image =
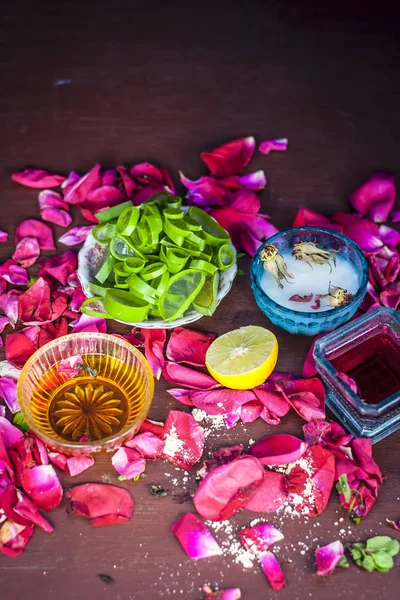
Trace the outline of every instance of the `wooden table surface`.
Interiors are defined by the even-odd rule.
[[[65,173],[73,169],[84,171],[98,160],[106,167],[148,159],[170,168],[178,184],[178,169],[193,179],[204,172],[198,153],[236,137],[253,134],[259,139],[288,136],[290,143],[287,153],[255,157],[251,167],[266,169],[269,186],[261,193],[263,209],[280,229],[290,226],[298,206],[302,204],[329,215],[338,210],[349,210],[346,197],[372,170],[398,171],[400,159],[400,82],[395,64],[400,52],[395,23],[382,2],[374,9],[347,2],[327,9],[319,2],[157,2],[112,1],[114,2],[11,1],[1,7],[0,173],[1,228],[10,232],[10,241],[0,247],[2,262],[11,255],[15,227],[24,218],[38,216],[37,192],[10,183],[10,172],[32,164]],[[23,555],[13,559],[0,555],[0,596],[6,600],[34,599],[81,600],[137,600],[165,598],[201,599],[200,587],[206,583],[241,587],[244,600],[275,596],[258,568],[244,569],[229,556],[191,563],[170,531],[171,524],[194,505],[182,502],[195,488],[195,467],[185,482],[182,471],[160,461],[147,465],[147,479],[128,485],[136,502],[135,513],[130,523],[92,530],[85,519],[65,515],[66,501],[49,516],[56,530],[50,535],[37,530]],[[367,573],[354,567],[337,571],[326,581],[314,575],[314,551],[317,546],[338,539],[348,543],[377,534],[397,535],[385,522],[385,518],[400,518],[399,488],[400,432],[374,446],[374,457],[387,477],[371,514],[356,529],[340,511],[335,492],[322,516],[315,519],[280,520],[272,514],[269,520],[281,527],[285,537],[278,553],[288,584],[280,599],[395,598],[400,581],[398,567],[389,573]],[[275,330],[258,309],[249,288],[248,261],[229,295],[212,318],[203,318],[195,328],[221,333],[248,323],[271,327],[280,339],[279,370],[299,372],[312,339]],[[214,432],[208,437],[206,452],[217,447],[255,439],[270,432],[301,434],[302,421],[290,413],[276,429],[262,422]],[[65,488],[85,481],[119,481],[107,455],[97,457],[95,466],[76,478],[61,476]],[[158,382],[150,417],[162,420],[170,408],[183,409],[165,393],[166,383]],[[168,497],[152,498],[146,486],[157,482],[168,489]],[[243,512],[232,518],[234,531],[249,523],[253,515]],[[96,577],[100,572],[112,576],[116,583],[108,586]]]

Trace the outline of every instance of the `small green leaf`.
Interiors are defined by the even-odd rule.
[[[391,539],[391,541],[386,550],[387,554],[391,555],[389,556],[394,556],[398,554],[400,550],[400,545],[397,539]]]
[[[343,555],[340,560],[338,564],[337,563],[337,567],[348,568],[349,566],[348,560],[347,560],[346,556]]]
[[[237,271],[237,275],[239,276],[243,276],[245,273],[243,269],[239,268]]]
[[[118,478],[119,481],[126,481],[127,478],[124,476],[120,475]]]
[[[340,476],[336,485],[336,488],[338,492],[343,494],[344,495],[345,503],[347,504],[350,502],[351,498],[351,489],[349,486],[346,473]]]
[[[372,556],[365,556],[361,562],[361,567],[368,571],[368,572],[372,572],[374,570],[375,566]]]
[[[106,574],[98,574],[97,577],[103,582],[107,584],[114,584],[115,582],[115,580],[110,576]]]
[[[388,536],[376,536],[367,540],[366,545],[367,550],[371,552],[379,552],[383,551],[389,553],[392,557],[399,552],[399,543],[395,540]]]
[[[361,521],[361,517],[353,515],[352,516],[352,520],[355,525],[359,525]]]
[[[351,554],[354,561],[355,559],[355,561],[362,558],[364,554],[363,554],[362,550],[361,550],[357,548],[351,548]]]
[[[13,420],[13,425],[19,429],[24,433],[26,433],[29,429],[29,427],[24,418],[21,412],[18,412],[14,415]]]
[[[361,542],[356,542],[352,544],[351,547],[354,548],[360,549],[364,550],[365,548],[365,544]]]
[[[378,552],[373,555],[373,559],[375,567],[375,569],[381,572],[387,572],[393,568],[393,559],[390,555],[385,552]]]

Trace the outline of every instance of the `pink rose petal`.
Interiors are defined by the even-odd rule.
[[[71,180],[71,184],[64,188],[64,199],[67,203],[80,205],[85,201],[89,193],[101,185],[100,170],[100,164],[95,164],[89,172],[79,179],[76,179],[76,174]]]
[[[11,324],[7,316],[0,316],[0,334],[3,333],[4,329],[7,325]],[[2,340],[1,341],[2,343]]]
[[[396,209],[398,210],[393,210],[390,216],[391,222],[394,223],[400,222],[400,210]]]
[[[279,590],[283,589],[286,585],[286,581],[284,575],[278,562],[275,556],[272,552],[266,552],[261,555],[260,560],[260,564],[267,579],[269,583],[273,590]]]
[[[36,350],[36,344],[33,342],[26,336],[19,332],[17,333],[10,334],[6,337],[5,344],[5,351],[8,362],[15,367],[21,369],[25,363]]]
[[[21,474],[21,483],[23,488],[30,498],[41,508],[48,511],[57,507],[60,503],[62,499],[63,491],[62,487],[52,465],[38,465],[23,470]]]
[[[209,390],[220,386],[211,376],[175,363],[166,361],[162,372],[164,379],[169,382],[199,390]]]
[[[356,215],[345,213],[336,213],[332,218],[335,223],[341,225],[343,228],[343,234],[353,240],[363,251],[372,253],[377,252],[382,248],[383,242],[381,241],[378,226],[373,222]]]
[[[29,219],[20,223],[16,230],[15,239],[16,245],[24,238],[29,237],[33,237],[37,239],[41,250],[55,250],[52,230],[49,226],[42,222],[34,219]]]
[[[53,223],[61,227],[67,227],[72,223],[72,218],[70,214],[64,210],[59,208],[51,207],[46,207],[40,211],[40,215],[43,220],[49,222]]]
[[[228,188],[222,186],[218,180],[208,176],[204,176],[195,181],[192,181],[187,178],[180,172],[180,177],[183,184],[189,190],[186,197],[188,204],[193,204],[197,206],[205,208],[212,207],[223,207],[225,204],[225,200],[229,192]]]
[[[145,419],[141,426],[139,431],[142,433],[145,432],[149,432],[154,434],[162,439],[164,434],[164,424],[161,422],[154,421],[149,419]]]
[[[222,415],[232,413],[238,411],[242,405],[255,399],[254,391],[250,390],[234,390],[221,388],[221,389],[206,391],[201,391],[191,390],[189,393],[189,398],[193,405],[200,409],[205,411],[209,415]]]
[[[19,406],[17,398],[17,380],[7,377],[0,377],[0,396],[2,397],[10,412],[15,413],[19,411]]]
[[[105,333],[107,330],[107,324],[105,319],[97,317],[90,317],[92,316],[82,314],[74,325],[71,333],[76,333],[85,331],[88,332],[98,332]]]
[[[58,240],[61,243],[67,246],[75,246],[80,244],[85,241],[87,237],[92,230],[94,226],[79,226],[73,228],[69,230],[61,236]]]
[[[344,549],[343,545],[340,541],[336,541],[326,545],[318,548],[315,553],[315,557],[317,565],[317,575],[322,576],[327,576],[331,574],[344,555]]]
[[[19,442],[25,435],[17,428],[7,419],[3,416],[0,416],[0,438],[3,440],[5,448],[8,448]]]
[[[125,489],[115,486],[97,483],[88,483],[83,485],[75,486],[67,491],[67,497],[70,499],[68,507],[68,511],[91,519],[91,526],[96,527],[114,524],[130,520],[132,516],[134,508],[134,502],[129,492]]]
[[[340,225],[336,225],[332,224],[329,218],[314,211],[303,206],[301,206],[298,211],[293,222],[292,227],[312,226],[321,227],[338,230],[340,232],[342,231],[342,227]]]
[[[182,327],[178,327],[173,330],[167,345],[166,351],[166,355],[169,361],[176,363],[186,363],[192,365],[201,367],[205,366],[205,355],[211,343],[215,338],[215,334],[207,334]]]
[[[296,461],[303,456],[308,447],[306,443],[294,436],[286,434],[273,434],[263,438],[250,447],[250,454],[258,458],[262,464],[269,466],[278,465],[284,465]]]
[[[165,361],[164,354],[164,347],[166,339],[166,329],[143,329],[141,333],[144,339],[144,349],[146,358],[149,363],[155,378],[159,379],[163,370]]]
[[[57,365],[58,374],[65,375],[67,379],[70,379],[77,376],[81,370],[81,366],[83,362],[83,359],[81,355],[74,355],[60,361]]]
[[[267,551],[271,545],[284,539],[284,535],[272,525],[268,523],[262,523],[257,525],[243,529],[240,534],[240,539],[243,546],[248,550],[252,552],[256,555],[263,552]]]
[[[94,457],[86,455],[72,456],[68,456],[58,452],[49,451],[48,456],[51,462],[57,467],[71,476],[75,476],[81,473],[92,466],[93,466],[94,462]]]
[[[34,531],[34,527],[20,525],[10,520],[6,520],[2,522],[0,520],[0,552],[11,557],[19,556],[24,550]]]
[[[251,511],[258,512],[266,512],[264,513],[274,512],[284,505],[287,500],[287,492],[285,486],[285,476],[281,473],[270,471],[265,471],[264,480],[259,488],[249,501],[245,504],[245,508]]]
[[[400,521],[397,521],[397,522],[393,520],[386,519],[387,523],[389,523],[394,529],[399,531],[400,529]]]
[[[289,301],[304,303],[310,303],[313,298],[313,294],[303,295],[295,294],[289,298]]]
[[[245,505],[257,491],[263,482],[264,474],[263,465],[253,456],[241,456],[234,460],[211,470],[200,483],[194,497],[194,502],[196,509],[203,518],[215,521],[219,521],[227,519]]]
[[[240,176],[236,175],[232,176],[219,180],[219,184],[225,187],[233,190],[238,189],[246,189],[255,191],[259,191],[263,189],[266,185],[267,181],[263,169],[258,171],[254,172]]]
[[[167,390],[167,393],[171,395],[178,401],[185,405],[189,406],[193,406],[193,403],[190,398],[192,391],[190,390],[178,388],[175,388]]]
[[[170,410],[165,422],[163,435],[164,445],[161,458],[185,469],[190,469],[195,463],[199,461],[203,453],[205,439],[204,430],[201,426],[190,414],[179,411]]]
[[[393,309],[397,309],[400,304],[400,282],[398,281],[395,283],[389,284],[381,293],[379,298],[382,305]]]
[[[131,448],[121,447],[117,451],[112,457],[111,461],[114,467],[119,474],[119,475],[128,480],[134,479],[143,473],[146,467],[146,461],[139,452]]]
[[[222,550],[209,530],[197,516],[191,513],[185,513],[180,519],[171,526],[171,530],[175,535],[187,555],[193,560],[215,556],[222,555]]]
[[[0,266],[0,277],[9,283],[16,285],[26,286],[29,282],[29,278],[26,270],[22,267],[16,264],[16,262],[10,259],[8,260]]]
[[[8,239],[8,233],[2,230],[0,230],[0,243],[6,242]]]
[[[356,190],[351,194],[349,200],[354,209],[361,214],[366,216],[372,220],[379,223],[387,221],[395,203],[395,196],[396,192],[394,176],[384,173],[372,173],[367,180]]]
[[[33,237],[24,237],[17,245],[15,251],[12,257],[17,263],[24,268],[27,268],[33,265],[36,261],[40,254],[40,248],[39,243],[37,239]]]
[[[260,143],[259,147],[259,151],[263,154],[268,154],[272,151],[277,151],[282,152],[287,150],[288,144],[288,138],[279,138],[277,139],[269,139],[264,141]]]
[[[386,245],[394,247],[398,246],[400,243],[400,232],[388,226],[384,225],[379,225],[379,233],[381,241]]]
[[[47,208],[51,207],[60,208],[67,211],[69,210],[69,205],[64,201],[62,195],[52,190],[45,189],[39,193],[38,199],[39,205],[41,210]]]
[[[11,179],[16,182],[27,187],[34,188],[51,188],[60,186],[65,181],[65,177],[56,174],[52,174],[45,170],[35,169],[25,169],[25,170],[11,174]]]
[[[225,207],[244,213],[248,215],[257,215],[261,208],[261,204],[260,200],[256,194],[252,191],[247,189],[241,189],[233,193],[228,196],[225,200]],[[266,217],[266,214],[261,216]]]
[[[206,585],[202,588],[206,596],[205,600],[241,600],[241,592],[239,588],[230,588],[219,590],[213,590],[210,586]]]
[[[41,261],[40,265],[41,269],[40,273],[47,273],[59,281],[61,284],[66,285],[69,275],[76,271],[77,265],[77,256],[75,252],[68,250],[66,252]]]
[[[257,400],[253,400],[245,403],[241,406],[239,410],[240,420],[244,423],[250,423],[255,421],[260,416],[263,411],[263,406],[261,402]]]
[[[164,446],[164,442],[161,438],[154,434],[149,431],[137,434],[133,439],[129,441],[125,444],[128,448],[132,448],[141,454],[144,458],[149,459],[154,459],[158,458],[161,454]]]
[[[226,143],[219,147],[215,148],[210,152],[205,152],[201,153],[201,157],[209,169],[212,175],[216,177],[226,177],[239,174],[247,165],[251,159],[255,148],[255,140],[253,136],[239,139]]]
[[[49,533],[53,531],[53,527],[41,514],[38,507],[20,490],[14,487],[14,485],[10,484],[3,490],[1,498],[2,507],[7,518],[21,525],[26,526],[37,525],[46,532]]]

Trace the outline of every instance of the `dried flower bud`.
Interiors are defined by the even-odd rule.
[[[270,272],[278,284],[279,288],[283,288],[282,279],[289,283],[288,278],[293,279],[294,277],[288,270],[285,262],[283,258],[279,253],[277,247],[272,244],[267,244],[260,252],[260,257],[263,262],[264,268]]]
[[[297,260],[302,260],[312,266],[311,262],[312,263],[319,264],[328,264],[330,267],[331,272],[332,270],[332,266],[330,262],[332,260],[335,266],[336,264],[335,253],[332,251],[326,250],[314,243],[310,242],[300,242],[293,245],[292,254]]]
[[[328,294],[320,295],[320,299],[324,299],[333,307],[339,307],[344,306],[350,303],[354,299],[354,295],[346,290],[346,289],[335,286],[333,286],[329,282]]]

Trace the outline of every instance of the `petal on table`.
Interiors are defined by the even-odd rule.
[[[163,435],[164,445],[161,458],[185,469],[190,469],[193,465],[199,461],[203,453],[205,440],[204,431],[203,427],[194,419],[192,415],[184,412],[171,410],[168,414],[167,418],[165,422]]]
[[[70,214],[66,211],[62,209],[53,207],[46,207],[40,211],[41,218],[45,221],[50,222],[64,228],[69,226],[72,222],[72,218]]]
[[[250,447],[250,454],[258,458],[262,464],[270,466],[273,465],[285,465],[296,461],[303,456],[309,446],[305,442],[294,436],[287,434],[272,434],[263,438]]]
[[[95,164],[90,171],[78,179],[77,180],[75,172],[71,178],[71,184],[64,188],[64,200],[70,204],[82,204],[86,199],[89,193],[101,185],[100,168],[100,164]]]
[[[288,146],[288,138],[279,138],[277,139],[269,139],[264,141],[260,143],[259,147],[259,151],[263,154],[268,154],[272,151],[276,151],[281,152],[286,151]]]
[[[70,475],[75,476],[81,473],[92,466],[93,466],[94,462],[94,458],[88,455],[70,456],[65,455],[59,452],[48,451],[48,456],[50,460],[54,465]]]
[[[240,176],[239,175],[235,175],[228,177],[219,180],[219,184],[223,186],[233,190],[238,189],[245,189],[249,190],[258,191],[262,190],[266,185],[267,181],[263,170],[259,170],[254,172]]]
[[[394,247],[398,246],[400,243],[400,232],[386,225],[379,225],[379,233],[381,241],[386,245]]]
[[[31,237],[24,237],[17,245],[15,251],[12,257],[22,268],[27,268],[33,265],[36,261],[40,254],[40,247],[37,238]]]
[[[107,326],[106,319],[98,317],[94,317],[87,315],[82,314],[75,323],[71,333],[76,333],[84,331],[89,332],[98,332],[105,333],[107,330]]]
[[[286,585],[286,581],[284,575],[280,566],[275,556],[272,552],[264,552],[260,558],[260,564],[265,575],[267,579],[273,590],[279,590],[283,589]]]
[[[215,338],[216,334],[208,334],[181,327],[178,327],[173,330],[168,342],[166,350],[166,355],[169,361],[176,363],[185,363],[196,366],[205,367],[205,355],[211,343]]]
[[[29,237],[33,237],[37,239],[41,250],[55,250],[55,248],[52,229],[49,226],[42,222],[34,219],[29,219],[21,222],[17,227],[15,235],[15,241],[17,245],[23,238]]]
[[[349,200],[354,209],[361,214],[366,216],[372,220],[379,223],[387,221],[395,203],[395,197],[396,193],[394,176],[386,173],[372,173],[367,180],[357,189],[351,194]]]
[[[315,558],[317,566],[317,575],[323,576],[327,576],[331,574],[344,555],[344,549],[343,545],[340,541],[336,541],[326,545],[318,548],[315,552]]]
[[[24,550],[34,531],[34,526],[26,526],[20,525],[10,520],[4,520],[0,525],[0,552],[11,557],[19,556]]]
[[[21,474],[21,483],[23,488],[30,498],[41,508],[47,511],[54,509],[61,503],[63,493],[63,489],[54,469],[51,465],[38,465],[23,470]]]
[[[2,230],[0,230],[0,243],[6,242],[8,239],[8,233]]]
[[[20,410],[17,398],[17,380],[9,377],[4,376],[0,378],[0,396],[2,397],[10,412],[15,413]]]
[[[335,223],[342,226],[344,234],[358,244],[363,251],[372,253],[379,252],[383,245],[383,243],[380,238],[379,229],[375,223],[358,215],[343,213],[336,213],[332,218]]]
[[[220,384],[209,375],[172,362],[167,361],[164,365],[162,373],[164,378],[167,381],[174,384],[183,385],[183,386],[198,390],[209,390],[220,386]]]
[[[111,461],[114,467],[121,477],[128,480],[134,479],[142,474],[145,470],[146,466],[146,462],[142,455],[137,451],[133,449],[124,447],[120,447],[112,457]]]
[[[29,283],[29,279],[27,271],[22,267],[17,264],[14,260],[9,259],[4,263],[0,266],[0,278],[14,285],[18,285],[25,286]]]
[[[58,240],[61,243],[67,246],[75,246],[80,244],[85,241],[87,237],[94,227],[95,226],[78,226],[69,230],[61,236]]]
[[[45,189],[39,193],[38,199],[39,205],[41,210],[45,208],[54,207],[63,209],[67,211],[69,210],[69,205],[64,201],[62,196],[58,193],[53,190]]]
[[[285,476],[281,473],[270,471],[265,471],[264,480],[259,488],[249,501],[245,505],[246,509],[256,512],[266,512],[264,513],[274,512],[284,505],[287,501],[287,493],[285,485]]]
[[[271,545],[284,539],[284,535],[270,523],[262,523],[243,529],[240,534],[240,539],[243,546],[248,550],[257,555],[258,553],[267,551]]]
[[[52,174],[45,170],[37,169],[30,169],[28,168],[22,171],[13,173],[11,176],[12,180],[24,186],[32,188],[52,188],[60,186],[64,181],[66,177],[56,174]]]
[[[17,333],[10,334],[6,337],[5,344],[5,352],[7,360],[11,365],[21,370],[25,363],[36,350],[36,344],[26,336],[19,332]]]
[[[133,514],[134,508],[134,502],[129,492],[125,489],[116,486],[99,483],[88,483],[71,488],[66,492],[69,499],[68,512],[83,516],[92,519],[91,526],[94,527],[113,524],[130,520]]]
[[[7,419],[3,416],[0,416],[0,437],[3,441],[6,449],[12,446],[21,440],[25,435]]]
[[[201,153],[201,157],[210,170],[211,174],[216,177],[222,178],[240,174],[243,169],[247,166],[253,155],[255,147],[255,140],[253,136],[237,139],[224,144],[216,148],[209,152],[205,152]]]
[[[133,439],[125,443],[126,446],[135,450],[141,454],[144,458],[149,459],[154,459],[158,458],[161,454],[164,446],[164,442],[161,438],[154,434],[149,431],[135,435]]]
[[[255,399],[255,393],[251,390],[234,390],[223,388],[220,389],[205,391],[190,390],[188,397],[195,407],[205,411],[209,415],[223,415],[237,412],[243,404],[244,404]],[[182,402],[182,398],[178,398]]]
[[[222,550],[209,530],[197,516],[191,513],[185,513],[180,519],[171,526],[171,530],[175,535],[187,555],[193,560],[221,555]]]
[[[164,352],[164,348],[166,340],[166,329],[142,329],[141,334],[144,339],[144,350],[146,358],[148,361],[152,370],[153,374],[156,379],[160,378],[165,363]]]
[[[63,285],[66,285],[69,276],[76,271],[77,265],[77,256],[75,252],[69,250],[64,253],[57,255],[41,261],[40,266],[41,270],[40,273],[45,272],[52,276]]]

